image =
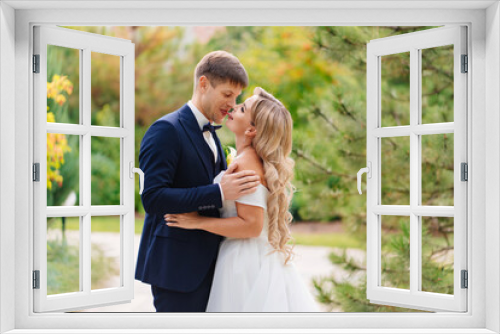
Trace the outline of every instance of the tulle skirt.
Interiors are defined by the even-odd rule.
[[[215,270],[214,278],[207,307],[207,312],[318,312],[319,309],[305,283],[292,262],[284,264],[284,254],[277,252],[270,253],[272,249],[266,238],[261,236],[257,238],[241,239],[226,239],[221,244]]]

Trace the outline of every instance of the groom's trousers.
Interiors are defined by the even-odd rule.
[[[206,276],[198,288],[191,292],[179,292],[170,290],[155,286],[151,286],[156,312],[205,312],[207,306],[215,269],[215,260],[209,270]]]

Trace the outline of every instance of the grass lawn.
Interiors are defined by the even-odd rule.
[[[293,238],[295,239],[295,243],[299,245],[318,246],[323,246],[339,248],[345,249],[346,248],[354,248],[365,249],[367,244],[345,233],[324,233],[318,234],[292,233]]]

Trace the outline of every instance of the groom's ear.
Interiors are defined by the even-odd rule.
[[[207,77],[203,75],[199,77],[198,86],[202,92],[205,92],[209,85],[209,81]]]

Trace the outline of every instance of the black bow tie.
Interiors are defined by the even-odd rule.
[[[202,132],[209,131],[214,135],[216,130],[220,129],[223,126],[221,125],[215,125],[215,126],[209,123],[205,125],[204,124]]]

